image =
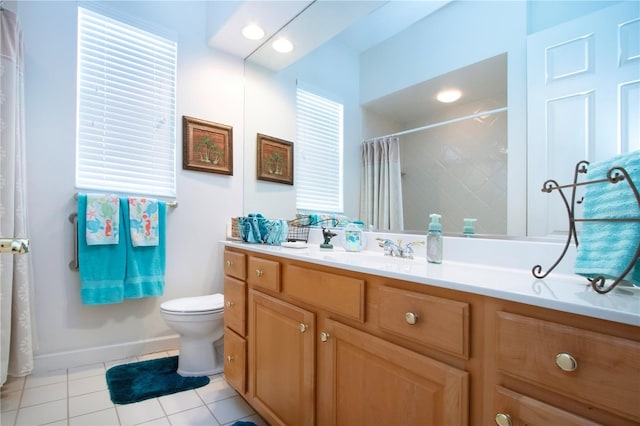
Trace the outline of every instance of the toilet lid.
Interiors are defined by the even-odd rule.
[[[161,310],[176,312],[202,312],[219,310],[223,308],[224,304],[224,294],[216,294],[202,296],[188,297],[175,299],[163,302],[160,306]]]

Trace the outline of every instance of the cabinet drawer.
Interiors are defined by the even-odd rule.
[[[225,276],[226,275],[232,276],[241,280],[243,280],[246,278],[245,265],[245,254],[228,251],[225,251],[223,263]]]
[[[636,421],[640,421],[640,352],[640,343],[556,323],[504,312],[497,312],[497,347],[496,364],[503,373],[525,380],[575,399],[598,407]]]
[[[246,286],[244,282],[237,279],[226,276],[224,278],[224,298],[225,302],[224,309],[224,322],[225,326],[230,328],[242,336],[246,336]]]
[[[286,265],[283,281],[283,291],[292,297],[310,304],[344,316],[364,322],[365,284],[364,280],[303,268],[296,266]]]
[[[245,394],[246,390],[246,340],[229,328],[225,328],[224,341],[224,374],[226,379],[232,387],[236,389],[240,394]]]
[[[419,343],[427,345],[452,354],[466,358],[469,358],[469,305],[466,303],[385,286],[380,289],[379,326],[385,330]]]
[[[498,387],[496,391],[494,412],[496,425],[508,425],[515,426],[538,425],[586,426],[595,426],[600,425],[584,418],[547,404],[532,398],[525,396],[502,387]]]
[[[249,256],[247,272],[247,282],[254,287],[259,287],[278,292],[280,289],[280,262],[268,260],[252,256]]]

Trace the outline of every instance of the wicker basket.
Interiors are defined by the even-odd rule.
[[[288,222],[288,227],[287,242],[294,242],[299,241],[308,242],[310,227],[309,225],[302,225],[299,220],[292,220]]]
[[[234,238],[239,239],[241,238],[240,233],[238,227],[238,217],[234,217],[232,218],[231,219],[231,237]]]

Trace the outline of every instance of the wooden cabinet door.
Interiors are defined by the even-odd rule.
[[[232,387],[236,389],[239,393],[244,394],[246,390],[246,340],[227,327],[226,326],[224,336],[224,374],[226,379]]]
[[[244,338],[246,335],[246,286],[245,282],[225,275],[224,280],[224,297],[225,301],[224,310],[224,322],[225,326],[230,328]]]
[[[312,313],[254,290],[249,290],[249,397],[251,402],[262,416],[272,425],[313,425],[315,420],[315,317]]]
[[[469,398],[469,376],[465,372],[332,320],[326,320],[319,335],[321,342],[318,349],[319,367],[318,375],[323,377],[319,390],[318,421],[320,425],[394,425],[439,426],[446,425],[459,426],[468,424]]]

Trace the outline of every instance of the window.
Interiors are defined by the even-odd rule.
[[[84,8],[78,8],[78,49],[76,183],[77,188],[172,197],[176,196],[175,145],[175,85],[177,44],[162,37]]]
[[[317,95],[299,83],[297,90],[297,134],[295,151],[295,168],[296,206],[298,210],[343,213],[343,178],[342,174],[343,128],[343,105],[333,100]]]

